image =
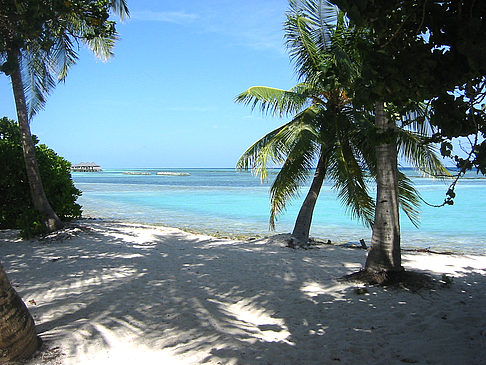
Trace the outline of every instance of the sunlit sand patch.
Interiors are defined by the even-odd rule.
[[[67,358],[64,364],[77,364],[81,363],[106,365],[107,364],[165,364],[169,365],[174,364],[192,364],[199,363],[206,355],[204,352],[184,353],[183,356],[177,354],[176,350],[169,348],[153,348],[139,342],[136,336],[126,331],[113,330],[99,323],[95,323],[91,326],[97,331],[96,335],[101,337],[102,341],[95,341],[82,348],[78,348],[74,358]],[[86,333],[78,333],[78,339],[82,343],[86,343],[83,337],[93,335],[87,331]]]
[[[270,313],[263,308],[259,307],[249,299],[244,299],[232,304],[216,301],[211,301],[218,303],[222,310],[236,319],[235,324],[244,329],[247,334],[250,333],[254,340],[262,340],[266,342],[277,342],[282,341],[289,344],[293,344],[288,339],[291,335],[286,325],[284,320],[280,318],[276,318]]]
[[[338,284],[332,285],[325,287],[320,283],[313,281],[308,281],[303,283],[301,288],[301,292],[310,297],[316,297],[320,295],[329,295],[337,299],[340,299],[344,297],[344,294],[339,290],[343,288],[343,284]]]
[[[402,261],[406,264],[408,260],[413,261],[414,268],[424,270],[430,271],[436,274],[446,274],[458,277],[464,276],[468,274],[475,273],[482,275],[486,275],[486,256],[453,255],[425,254],[419,254],[421,255],[413,254],[406,254],[402,256]]]
[[[147,226],[140,226],[120,223],[113,226],[111,231],[109,233],[109,237],[120,240],[127,243],[131,243],[144,246],[145,247],[151,247],[153,243],[157,242],[160,239],[157,237],[163,233],[167,234],[170,231],[176,231],[173,229],[164,228],[164,232],[156,228]],[[93,230],[99,233],[106,235],[108,233],[102,229],[95,226]]]
[[[342,265],[346,268],[350,268],[354,269],[359,270],[363,267],[362,266],[360,263],[356,263],[344,262]]]

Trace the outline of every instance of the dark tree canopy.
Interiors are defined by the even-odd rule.
[[[353,22],[367,29],[370,42],[363,44],[362,50],[365,60],[365,68],[358,93],[360,101],[364,104],[380,99],[404,106],[411,100],[429,102],[432,112],[430,117],[437,130],[433,140],[442,143],[441,150],[444,156],[455,157],[457,165],[465,170],[476,168],[484,174],[486,170],[486,119],[484,107],[484,99],[486,95],[486,24],[486,2],[475,0],[446,0],[440,1],[418,0],[331,0],[346,12]],[[452,149],[451,138],[470,136],[470,145],[466,146],[468,158],[459,158]]]

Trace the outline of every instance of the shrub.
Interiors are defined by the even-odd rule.
[[[21,229],[23,237],[28,237],[42,232],[41,216],[33,207],[24,161],[20,132],[18,124],[7,118],[1,118],[0,123],[0,229],[11,228]],[[39,144],[37,137],[33,136],[36,151],[36,156],[46,196],[54,210],[61,220],[67,221],[81,217],[81,207],[75,200],[81,195],[81,191],[75,188],[70,171],[70,163],[45,145]]]

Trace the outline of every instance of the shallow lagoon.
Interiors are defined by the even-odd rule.
[[[251,236],[261,236],[270,234],[268,229],[269,207],[269,187],[277,171],[271,173],[268,181],[262,183],[252,173],[230,169],[108,169],[98,173],[72,173],[75,184],[83,193],[79,200],[85,216],[115,219],[171,226],[212,234]],[[402,243],[403,248],[429,248],[433,250],[472,253],[486,253],[486,179],[471,172],[457,184],[455,205],[435,209],[422,204],[420,228],[415,228],[403,213],[401,219]],[[329,182],[325,182],[316,206],[311,233],[315,237],[336,242],[357,242],[362,238],[369,242],[372,231],[350,217],[338,199]],[[406,173],[410,176],[426,201],[435,204],[442,202],[450,182],[422,177],[414,171],[405,169]],[[286,233],[292,230],[294,221],[306,192],[305,186],[299,198],[293,200],[286,211],[279,218],[276,225],[276,233]],[[189,173],[189,176],[155,175],[162,171]],[[125,172],[143,172],[152,174],[129,175]]]

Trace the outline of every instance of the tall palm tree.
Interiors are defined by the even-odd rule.
[[[0,70],[10,77],[15,100],[22,139],[25,163],[34,206],[42,216],[46,231],[54,231],[63,225],[46,199],[36,161],[29,123],[31,118],[45,103],[46,97],[58,81],[65,80],[69,67],[73,65],[77,59],[76,46],[79,41],[84,42],[99,56],[103,58],[109,57],[117,36],[113,21],[108,20],[109,11],[113,10],[122,18],[129,14],[125,0],[54,2],[47,0],[32,0],[28,2],[21,2],[10,0],[0,0]],[[27,358],[38,348],[40,342],[36,333],[33,319],[22,300],[12,287],[2,266],[0,264],[0,364]]]
[[[115,10],[122,18],[129,14],[125,0],[108,0],[96,3],[89,1],[56,3],[46,0],[31,1],[27,3],[10,0],[2,0],[0,10],[0,70],[10,77],[17,111],[18,120],[21,132],[25,164],[34,208],[41,214],[46,233],[62,228],[62,223],[47,200],[43,187],[35,155],[30,128],[30,121],[33,115],[42,108],[50,91],[54,88],[56,81],[62,81],[66,78],[68,69],[74,64],[77,58],[76,46],[79,41],[87,44],[98,57],[105,59],[110,57],[117,34],[112,21],[108,20],[109,9]]]
[[[281,116],[289,114],[294,116],[291,121],[269,133],[249,148],[240,159],[237,166],[244,169],[253,168],[264,180],[267,176],[266,167],[269,160],[282,167],[271,188],[271,208],[270,225],[273,229],[275,216],[281,212],[289,198],[294,196],[307,177],[308,171],[317,161],[317,166],[310,188],[299,212],[292,234],[292,245],[307,245],[313,212],[322,184],[326,176],[330,177],[341,198],[352,214],[371,226],[373,220],[374,202],[368,193],[367,181],[376,174],[376,164],[374,139],[373,113],[363,110],[354,110],[352,102],[352,87],[360,72],[360,62],[356,44],[361,40],[362,31],[349,26],[344,14],[324,1],[291,1],[285,27],[287,43],[296,66],[298,76],[305,81],[288,90],[265,87],[252,87],[238,96],[235,101],[249,104],[254,108],[259,105],[263,111]],[[422,135],[403,132],[403,144],[409,147],[403,150],[411,161],[427,160],[428,172],[443,171],[439,162],[428,145],[424,144]],[[418,203],[418,194],[404,174],[399,173],[399,202],[406,213],[416,224],[418,217],[418,212],[415,207]]]
[[[365,266],[367,272],[371,271],[375,272],[395,270],[401,270],[400,230],[398,196],[398,186],[397,143],[392,137],[376,146],[376,159],[377,157],[376,175],[377,189],[375,214],[371,242],[371,248],[368,254]],[[385,134],[395,130],[395,122],[386,116],[384,102],[376,101],[375,124],[379,133]]]

